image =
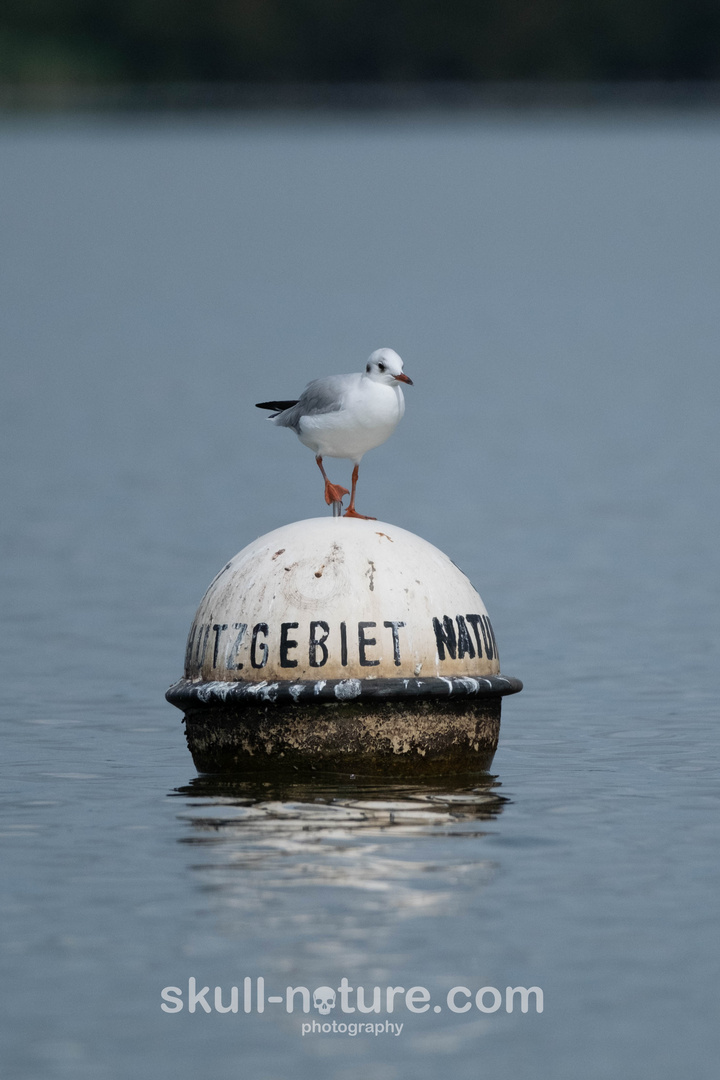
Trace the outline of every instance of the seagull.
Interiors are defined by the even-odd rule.
[[[325,502],[333,507],[333,516],[341,514],[343,496],[350,493],[350,502],[344,516],[376,520],[356,512],[355,500],[360,461],[365,453],[386,441],[393,432],[406,410],[401,384],[413,385],[412,381],[403,371],[403,361],[395,351],[389,348],[380,348],[370,355],[364,372],[323,377],[309,383],[298,400],[257,403],[258,408],[272,410],[271,420],[276,426],[291,428],[303,444],[315,452],[316,461],[325,481]],[[323,456],[350,459],[354,463],[351,493],[342,486],[331,483],[323,466]]]

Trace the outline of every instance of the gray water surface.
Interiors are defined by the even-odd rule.
[[[3,1074],[16,1080],[287,1080],[291,1078],[565,1080],[714,1078],[718,1053],[718,594],[720,562],[718,349],[720,121],[710,116],[565,116],[533,118],[345,118],[5,121],[0,131],[2,203],[2,565],[3,739],[2,838]],[[162,696],[181,673],[186,632],[207,584],[232,554],[275,526],[326,512],[313,455],[253,409],[254,401],[296,396],[310,377],[360,369],[370,351],[385,344],[398,350],[413,381],[402,426],[361,464],[358,509],[416,532],[441,548],[470,576],[492,615],[504,673],[524,680],[524,693],[504,701],[500,744],[490,774],[423,783],[198,777],[185,746],[180,714]],[[268,1004],[264,1013],[162,1012],[163,987],[230,987],[263,977],[268,995],[327,985],[426,987],[429,1011],[395,1010],[402,1033],[301,1035],[305,1014]],[[453,987],[540,986],[545,1010],[451,1013],[444,995]],[[331,478],[348,486],[349,464],[331,462]]]

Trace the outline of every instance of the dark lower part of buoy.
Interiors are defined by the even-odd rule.
[[[187,742],[198,771],[207,773],[232,772],[252,773],[272,766],[330,771],[359,775],[439,775],[457,772],[482,771],[489,767],[498,743],[501,702],[499,695],[460,700],[399,702],[360,702],[308,705],[250,705],[239,708],[218,707],[190,708],[185,713]]]
[[[184,678],[168,690],[166,698],[185,713],[187,742],[198,771],[206,773],[250,773],[271,768],[312,769],[359,775],[428,776],[487,770],[498,743],[502,696],[518,692],[523,684],[515,678],[497,676],[412,679],[359,679],[252,683],[239,680],[232,682],[195,682]]]

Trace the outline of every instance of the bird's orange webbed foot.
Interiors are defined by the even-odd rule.
[[[374,517],[360,514],[352,507],[345,512],[343,516],[348,517],[361,519],[366,520],[378,520]]]
[[[328,480],[325,481],[325,500],[328,505],[332,505],[334,503],[341,503],[344,495],[348,495],[349,491],[340,485],[333,484]]]

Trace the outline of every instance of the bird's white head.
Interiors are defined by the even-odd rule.
[[[412,385],[412,380],[403,373],[403,362],[399,355],[391,348],[381,348],[371,353],[366,366],[366,376],[371,380],[389,385],[393,385],[399,382]]]

